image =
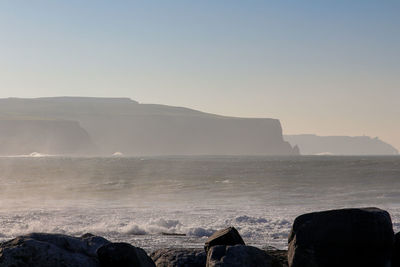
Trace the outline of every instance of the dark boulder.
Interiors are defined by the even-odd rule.
[[[133,246],[127,243],[110,243],[100,247],[97,251],[97,253],[100,264],[101,267],[155,267],[155,265],[151,258],[149,257],[143,249]]]
[[[400,267],[400,233],[399,231],[396,235],[395,233],[394,240],[393,252],[392,263],[392,267]]]
[[[155,263],[157,267],[202,267],[206,266],[206,260],[207,256],[203,249],[192,249],[179,248],[175,249],[160,249],[153,252],[150,256]]]
[[[288,263],[287,250],[269,249],[264,250],[266,251],[269,256],[271,256],[272,260],[271,266],[274,267],[288,267]]]
[[[228,227],[228,228],[217,231],[209,237],[205,243],[205,244],[204,248],[207,253],[209,251],[210,247],[217,245],[237,245],[237,244],[241,245],[245,245],[245,244],[242,238],[238,232],[234,227]]]
[[[316,212],[302,215],[296,218],[293,224],[291,233],[289,237],[288,258],[289,266],[296,267],[312,267],[314,266],[323,267],[339,266],[344,267],[385,267],[390,266],[392,245],[394,236],[391,219],[389,213],[383,210],[376,208],[361,208],[357,209],[345,209]]]
[[[26,267],[30,266],[51,267],[68,266],[75,267],[88,266],[98,267],[98,261],[95,251],[100,247],[110,242],[101,237],[88,234],[81,237],[74,237],[58,234],[32,233],[32,234],[21,236],[9,241],[0,244],[0,266],[5,267]]]
[[[242,245],[229,246],[221,245],[217,245],[211,247],[207,255],[207,267],[272,267],[272,258],[263,250],[259,249],[255,247]]]

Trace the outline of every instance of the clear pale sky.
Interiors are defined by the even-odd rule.
[[[280,119],[286,134],[311,133],[323,135],[363,135],[376,136],[400,148],[400,1],[390,0],[264,1],[205,0],[199,1],[141,1],[25,0],[0,0],[0,97],[81,96],[129,97],[142,103],[156,103],[188,107],[216,114],[249,117],[270,117]]]

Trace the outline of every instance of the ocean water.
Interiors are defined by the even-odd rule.
[[[261,247],[272,246],[280,248],[287,248],[287,238],[294,218],[304,213],[335,208],[376,206],[388,210],[392,217],[395,231],[400,231],[400,157],[343,157],[321,156],[277,157],[158,157],[136,158],[115,157],[105,158],[76,158],[34,155],[30,157],[0,157],[0,241],[31,232],[45,232],[81,235],[88,232],[106,237],[110,240],[128,242],[150,251],[165,247],[202,247],[206,238],[216,230],[229,226],[236,226],[247,244]],[[182,236],[165,235],[165,233],[186,234]]]

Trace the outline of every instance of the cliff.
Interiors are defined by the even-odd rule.
[[[161,105],[147,104],[140,104],[127,98],[98,98],[76,97],[56,97],[52,98],[20,99],[16,98],[0,99],[0,118],[10,119],[23,118],[46,120],[66,120],[78,122],[82,128],[86,130],[98,149],[98,153],[108,155],[118,151],[126,155],[250,155],[293,155],[298,153],[283,139],[281,126],[279,120],[261,118],[257,119],[228,117],[205,113],[191,109]]]
[[[357,136],[353,137],[347,136],[319,136],[311,134],[303,134],[301,135],[285,135],[284,139],[292,145],[297,145],[303,155],[327,154],[338,155],[397,155],[398,151],[394,147],[389,144],[384,142],[378,138],[373,138],[366,136]]]
[[[41,120],[0,120],[0,155],[27,155],[32,153],[49,154],[85,154],[94,153],[95,147],[88,134],[77,122],[73,121]]]

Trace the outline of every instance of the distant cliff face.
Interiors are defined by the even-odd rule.
[[[80,126],[87,132],[98,149],[98,153],[108,155],[117,151],[127,155],[259,155],[294,155],[299,153],[288,142],[283,141],[282,130],[279,120],[271,119],[256,119],[225,117],[201,112],[185,108],[148,104],[141,104],[126,98],[92,98],[59,97],[55,98],[21,99],[0,99],[0,118],[17,119],[28,117],[32,119],[67,120],[79,122]]]
[[[201,154],[206,155],[216,154],[221,155],[288,155],[293,154],[293,149],[289,144],[283,141],[281,129],[279,121],[275,120],[262,119],[254,120],[246,119],[187,116],[177,115],[133,115],[127,116],[113,115],[106,118],[82,119],[82,123],[92,135],[96,143],[103,148],[106,153],[117,151],[133,155],[197,155]]]
[[[371,138],[367,136],[358,136],[354,137],[344,136],[320,136],[309,134],[302,135],[285,135],[284,139],[292,145],[297,145],[303,155],[327,154],[340,155],[397,155],[398,151],[392,146],[384,142],[377,138]]]
[[[77,122],[69,121],[43,120],[0,120],[0,155],[28,155],[33,153],[48,154],[87,154],[95,152],[95,147],[87,133]]]

